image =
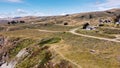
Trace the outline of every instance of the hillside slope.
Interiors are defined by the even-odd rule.
[[[30,23],[31,22],[36,23],[37,22],[42,23],[46,23],[61,24],[68,23],[70,25],[80,25],[86,22],[90,22],[92,24],[98,24],[99,20],[102,19],[107,19],[112,21],[110,22],[113,22],[113,18],[115,18],[115,17],[120,15],[120,9],[113,9],[104,11],[88,12],[84,13],[68,14],[59,16],[50,16],[40,17],[36,17],[30,16],[21,18],[18,20],[25,20]]]

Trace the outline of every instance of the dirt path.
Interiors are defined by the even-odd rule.
[[[111,39],[99,37],[87,35],[82,34],[75,32],[80,28],[76,28],[69,31],[69,32],[75,35],[86,37],[98,39],[103,40],[115,42],[119,42],[120,44],[120,41],[119,41],[115,39]]]
[[[62,31],[58,31],[46,30],[42,30],[38,29],[38,31],[45,32],[57,33],[58,32],[64,32]]]
[[[56,50],[55,46],[57,45],[55,45],[50,48],[53,50],[58,54],[64,59],[68,61],[79,68],[82,68],[80,65],[69,59],[65,57],[62,53],[57,50]]]
[[[72,29],[69,31],[65,31],[68,32],[69,32],[75,35],[86,37],[97,39],[109,41],[115,42],[119,42],[120,44],[120,41],[116,40],[118,39],[112,39],[99,37],[87,35],[82,34],[75,32],[80,28],[76,28]],[[38,29],[38,31],[47,32],[57,33],[58,32],[65,32],[63,31],[58,31],[46,30],[42,30]]]

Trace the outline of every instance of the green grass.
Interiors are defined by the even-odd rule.
[[[45,38],[40,41],[39,45],[42,46],[45,44],[50,44],[57,43],[62,39],[58,37],[54,37],[52,38]]]

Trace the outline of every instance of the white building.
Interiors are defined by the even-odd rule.
[[[118,22],[116,22],[116,24],[120,24],[120,18]]]

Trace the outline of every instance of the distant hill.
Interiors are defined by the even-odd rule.
[[[0,20],[0,24],[4,24],[8,22],[8,20]]]
[[[99,20],[99,19],[103,18],[101,19],[108,19],[112,21],[114,20],[112,19],[116,16],[120,15],[120,10],[118,7],[117,9],[113,9],[104,11],[88,12],[84,13],[68,14],[59,16],[47,16],[41,17],[29,16],[20,18],[20,20],[24,20],[28,22],[32,22],[36,23],[40,22],[38,23],[46,23],[61,24],[68,23],[70,25],[77,25],[82,24],[86,22],[90,22],[92,24],[97,24]]]
[[[11,18],[14,20],[24,20],[29,23],[46,23],[61,24],[68,23],[70,25],[78,25],[82,24],[86,22],[88,22],[92,24],[97,24],[100,18],[101,19],[108,19],[112,21],[114,20],[112,19],[116,16],[120,15],[120,9],[118,8],[116,9],[112,9],[104,11],[89,12],[83,13],[69,14],[58,16],[44,16],[40,17],[32,16],[21,17]],[[0,20],[0,22],[3,22],[3,20]]]

